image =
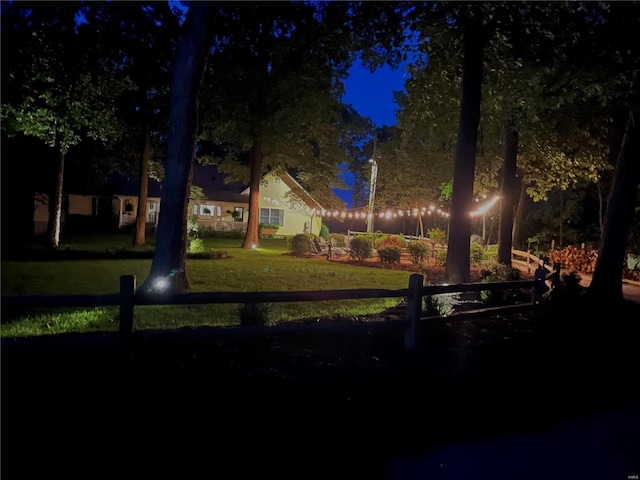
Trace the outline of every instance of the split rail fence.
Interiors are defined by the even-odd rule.
[[[545,293],[549,291],[548,280],[552,285],[559,276],[559,264],[551,271],[542,265],[535,270],[534,280],[524,280],[505,282],[488,282],[442,285],[424,285],[424,276],[419,274],[410,275],[408,288],[394,290],[388,289],[354,289],[310,291],[264,292],[198,292],[168,295],[160,293],[141,293],[136,290],[136,277],[132,275],[120,276],[120,293],[103,295],[30,295],[2,296],[2,307],[42,307],[46,308],[67,307],[92,307],[119,306],[119,332],[123,339],[129,338],[135,329],[134,310],[136,306],[151,305],[237,304],[256,303],[323,301],[375,298],[406,298],[406,326],[404,342],[406,350],[414,349],[416,345],[416,333],[419,323],[430,318],[422,316],[423,297],[451,293],[490,291],[510,289],[531,289],[531,302],[487,308],[460,313],[460,317],[472,314],[506,313],[521,310],[530,309],[544,300]]]

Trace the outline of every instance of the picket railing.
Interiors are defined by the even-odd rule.
[[[322,301],[375,298],[406,298],[406,314],[405,349],[413,349],[416,345],[416,331],[420,321],[431,317],[422,317],[423,297],[451,293],[490,291],[510,289],[531,289],[531,301],[525,303],[487,308],[459,313],[454,316],[466,316],[472,314],[485,314],[529,309],[541,302],[549,288],[547,281],[551,280],[552,284],[559,276],[559,267],[550,273],[546,268],[539,268],[535,271],[534,280],[502,282],[487,282],[441,285],[424,285],[425,279],[423,275],[417,274],[410,275],[408,288],[395,290],[387,289],[360,289],[272,292],[198,292],[177,294],[145,293],[137,291],[135,275],[120,276],[120,290],[118,294],[98,295],[28,295],[2,296],[2,307],[46,307],[86,307],[119,306],[119,333],[124,338],[129,338],[135,329],[134,314],[135,306],[149,305],[235,304],[289,302]]]

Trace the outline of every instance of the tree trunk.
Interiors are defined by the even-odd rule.
[[[483,53],[483,36],[481,20],[469,20],[465,26],[464,53],[462,79],[462,96],[459,127],[456,147],[449,236],[445,273],[448,283],[468,283],[470,279],[470,248],[471,220],[470,213],[473,201],[473,188],[480,108],[482,81]]]
[[[65,153],[61,150],[59,154],[58,170],[53,194],[53,198],[50,199],[50,206],[53,207],[49,209],[50,214],[49,225],[49,243],[51,248],[57,249],[59,246],[61,229],[62,211],[63,189],[65,158]]]
[[[512,244],[516,246],[516,248],[522,248],[524,244],[522,240],[522,225],[526,209],[526,186],[524,182],[519,182],[519,196],[516,209],[515,210],[515,214],[512,233],[513,237]]]
[[[148,177],[149,165],[152,154],[149,125],[146,125],[144,129],[140,158],[139,179],[139,190],[137,212],[136,225],[133,242],[134,246],[143,247],[146,243],[146,223],[147,211],[148,189]]]
[[[507,123],[505,130],[504,162],[503,167],[498,238],[498,249],[497,262],[506,265],[511,265],[513,240],[514,208],[516,204],[516,176],[518,145],[519,137],[512,120]]]
[[[588,295],[595,299],[604,299],[608,301],[623,301],[622,284],[622,276],[629,232],[634,213],[640,182],[640,109],[636,109],[629,112],[626,128],[614,173],[613,181],[605,215],[602,246],[599,252],[598,258],[591,283],[588,289]]]
[[[260,193],[260,183],[262,175],[262,166],[263,156],[261,140],[258,136],[254,142],[251,155],[250,186],[249,207],[247,229],[242,247],[246,249],[257,248],[260,246],[259,239],[259,229],[260,209],[259,205]]]
[[[187,236],[186,226],[190,186],[197,138],[198,122],[198,97],[210,51],[214,31],[212,15],[215,4],[208,2],[192,2],[189,7],[181,38],[177,47],[172,76],[167,159],[162,184],[161,207],[154,255],[149,275],[140,289],[144,292],[158,291],[178,292],[190,289],[185,269]],[[165,285],[159,287],[158,280],[165,280]]]

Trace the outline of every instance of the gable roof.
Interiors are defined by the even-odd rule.
[[[300,184],[296,179],[287,172],[280,172],[270,171],[261,178],[263,179],[270,175],[277,176],[282,179],[289,188],[295,193],[302,198],[302,200],[309,205],[321,210],[323,210],[323,208]],[[242,193],[248,195],[250,190],[248,186]]]
[[[205,198],[210,201],[234,202],[248,204],[249,187],[241,182],[235,182],[225,183],[226,174],[218,172],[216,165],[203,165],[195,163],[192,180],[193,185],[202,188]],[[119,173],[112,173],[108,177],[101,195],[137,196],[139,187],[139,175],[127,175]],[[285,184],[309,205],[322,211],[322,207],[288,172],[278,172],[270,171],[261,178],[273,175],[280,177]],[[162,189],[162,183],[150,178],[148,184],[148,197],[161,197]]]

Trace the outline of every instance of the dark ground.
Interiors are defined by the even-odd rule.
[[[415,352],[403,350],[403,324],[390,312],[385,322],[328,322],[260,328],[190,329],[168,332],[138,332],[126,348],[112,335],[76,335],[18,340],[2,339],[2,478],[124,478],[469,479],[627,479],[640,474],[639,305],[629,303],[613,312],[585,306],[568,311],[470,319],[435,319],[423,322]]]

